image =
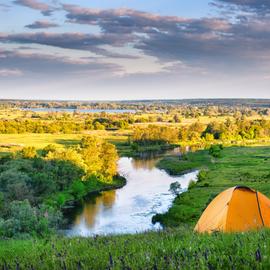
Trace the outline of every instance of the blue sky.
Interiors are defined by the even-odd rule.
[[[270,2],[266,0],[161,0],[101,0],[97,1],[49,0],[0,0],[0,98],[67,99],[105,100],[112,99],[190,98],[243,97],[270,98],[269,86],[270,82]]]

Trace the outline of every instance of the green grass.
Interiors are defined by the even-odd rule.
[[[202,169],[206,170],[206,174],[203,180],[197,183],[196,186],[176,198],[173,205],[165,215],[156,215],[154,218],[155,221],[159,221],[167,226],[178,226],[182,223],[194,226],[205,208],[214,197],[222,191],[230,187],[241,185],[249,186],[258,190],[270,197],[270,146],[267,147],[232,147],[224,148],[221,153],[221,158],[215,159],[209,155],[207,150],[187,154],[187,160],[182,161],[175,157],[166,158],[159,163],[160,167],[173,174],[179,174],[187,169]]]
[[[198,151],[195,156],[193,153],[189,153],[185,155],[182,157],[172,156],[166,157],[160,161],[157,165],[160,169],[163,169],[172,175],[180,175],[192,170],[197,169],[204,167],[205,167],[211,163],[211,157],[209,156],[207,151]]]
[[[89,238],[63,238],[59,237],[50,239],[36,240],[20,240],[0,241],[0,268],[5,269],[95,269],[99,270],[106,269],[212,269],[270,269],[270,231],[264,231],[241,234],[225,234],[199,235],[192,232],[185,228],[160,232],[152,232],[135,235],[127,235]]]

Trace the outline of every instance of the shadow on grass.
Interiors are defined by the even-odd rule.
[[[58,139],[54,141],[58,144],[61,144],[67,146],[72,146],[77,145],[81,142],[80,141],[79,139]]]

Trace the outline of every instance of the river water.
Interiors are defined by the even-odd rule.
[[[85,113],[99,113],[103,112],[108,113],[132,113],[132,114],[136,113],[136,110],[120,109],[80,109],[62,108],[22,108],[23,111],[42,112],[50,113],[55,112],[61,112],[72,113],[76,112]]]
[[[163,213],[167,211],[173,202],[175,196],[170,190],[170,183],[178,182],[181,184],[182,192],[186,190],[190,181],[197,179],[198,171],[191,172],[182,176],[174,177],[170,176],[166,172],[155,167],[159,159],[158,157],[136,159],[124,157],[119,160],[118,167],[119,174],[123,176],[127,179],[127,184],[121,189],[103,192],[99,195],[92,196],[88,199],[84,201],[83,205],[74,210],[69,216],[70,221],[70,225],[67,231],[67,236],[87,236],[112,234],[135,233],[144,231],[162,229],[160,224],[152,224],[152,217],[158,213]]]

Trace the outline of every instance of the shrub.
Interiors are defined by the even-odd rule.
[[[205,170],[201,170],[198,175],[197,178],[199,183],[200,182],[201,182],[207,179],[207,173],[209,173]]]
[[[0,219],[0,237],[16,237],[23,238],[33,236],[44,236],[49,234],[53,231],[59,228],[61,224],[62,216],[60,212],[53,209],[47,206],[43,205],[40,208],[36,207],[32,207],[28,200],[22,201],[15,201],[11,203],[10,208],[10,212],[8,216],[5,220]]]
[[[37,154],[36,151],[35,147],[24,147],[21,151],[22,158],[28,159],[35,158]]]
[[[75,198],[76,199],[80,199],[84,197],[87,193],[86,187],[84,183],[82,181],[78,180],[79,181],[74,181],[71,186],[71,193]]]
[[[42,153],[41,153],[44,158],[49,152],[54,152],[58,149],[57,148],[55,145],[51,144],[47,145],[46,147],[42,149]]]
[[[209,154],[216,158],[220,158],[221,156],[221,150],[223,150],[223,145],[211,145],[210,149],[209,150]]]
[[[189,182],[188,189],[189,190],[195,187],[196,185],[196,181],[194,180],[192,180]]]

